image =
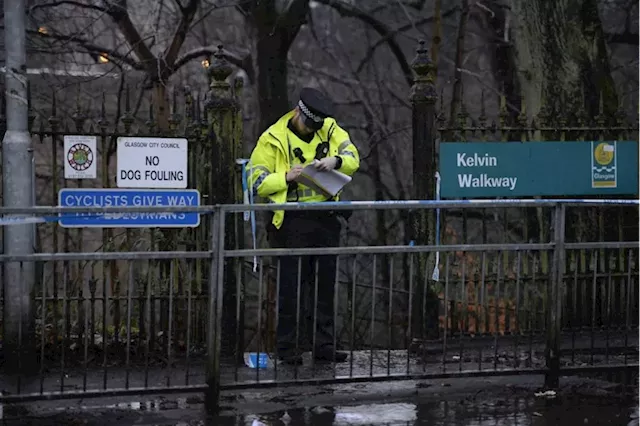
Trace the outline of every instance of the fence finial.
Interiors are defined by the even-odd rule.
[[[525,141],[528,130],[528,119],[526,106],[526,102],[524,96],[520,96],[520,111],[517,120],[518,125],[520,128],[522,141]]]
[[[4,85],[0,85],[0,129],[3,135],[6,130],[6,112],[5,93],[5,89]],[[29,90],[29,85],[28,88]]]
[[[588,116],[585,104],[586,100],[586,95],[584,86],[582,87],[581,94],[581,99],[580,104],[576,113],[576,119],[578,127],[585,127],[588,120]],[[580,131],[584,134],[584,129]]]
[[[145,123],[150,133],[153,133],[155,128],[154,112],[153,101],[153,97],[150,93],[149,98],[149,106],[148,119]]]
[[[485,89],[482,89],[481,94],[481,106],[480,115],[478,119],[479,122],[481,127],[485,127],[486,125],[487,118],[486,113]]]
[[[57,111],[57,98],[55,89],[52,89],[52,95],[51,114],[48,120],[50,126],[52,130],[56,129],[59,123],[59,120],[57,116],[56,117]]]
[[[466,123],[466,120],[468,116],[466,106],[464,100],[464,86],[461,80],[460,89],[460,98],[458,101],[458,107],[459,105],[457,116],[459,122],[462,123]]]
[[[177,97],[177,90],[174,88],[172,91],[171,109],[169,119],[170,130],[174,133],[177,129],[178,125],[180,122],[180,115],[178,114]]]
[[[73,114],[72,118],[74,122],[75,126],[75,130],[78,132],[82,132],[86,118],[86,117],[83,113],[81,104],[80,93],[80,86],[78,85],[76,100],[76,108]]]
[[[601,91],[599,94],[599,102],[598,113],[596,117],[595,118],[597,126],[602,128],[605,124],[606,120],[606,118],[604,112],[604,93]],[[602,129],[598,130],[602,135]]]
[[[195,123],[195,118],[194,101],[191,87],[187,85],[183,86],[184,107],[185,119],[187,119],[187,123],[191,124]]]
[[[618,107],[616,111],[615,116],[616,126],[622,128],[625,124],[626,118],[626,114],[624,110],[624,99],[625,95],[621,94],[619,97]]]
[[[31,85],[30,81],[27,81],[27,92],[28,114],[28,126],[30,130],[31,130],[35,121],[36,116],[33,110],[32,102]],[[2,105],[3,109],[5,107],[4,100],[2,100]]]
[[[201,103],[200,97],[200,93],[198,92],[197,91],[194,106],[194,121],[198,123],[200,122],[201,118],[201,107],[200,103]]]
[[[239,100],[240,96],[241,97],[244,86],[244,80],[240,75],[236,75],[236,76],[234,80],[234,94],[235,98]]]
[[[102,92],[101,105],[101,113],[100,118],[98,122],[99,126],[103,129],[107,128],[109,123],[107,119],[106,108],[106,96],[104,91]]]
[[[503,82],[502,89],[499,95],[499,112],[498,116],[500,127],[506,127],[509,115],[507,108],[507,102],[505,92],[505,86]]]
[[[429,75],[433,70],[433,65],[426,49],[424,40],[420,40],[418,46],[416,50],[416,54],[411,64],[412,69],[418,78],[424,78],[429,77]]]
[[[412,102],[430,102],[435,103],[437,99],[437,95],[435,89],[433,71],[434,71],[434,67],[428,54],[424,40],[420,40],[416,50],[416,54],[411,64],[413,70],[415,75],[414,82],[411,89],[410,98]]]
[[[125,88],[125,110],[122,116],[121,120],[124,125],[124,129],[126,133],[129,133],[134,120],[133,116],[131,112],[130,101],[130,88],[128,83]]]
[[[208,72],[211,77],[211,84],[212,90],[217,82],[219,88],[221,83],[225,83],[226,80],[233,71],[232,67],[225,58],[224,54],[224,50],[222,45],[218,45],[218,49],[214,55],[214,59],[208,69]]]

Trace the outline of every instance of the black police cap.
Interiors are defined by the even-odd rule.
[[[310,87],[306,87],[301,90],[298,106],[304,117],[305,125],[316,130],[321,128],[325,118],[333,116],[334,110],[334,105],[328,97],[318,90]]]

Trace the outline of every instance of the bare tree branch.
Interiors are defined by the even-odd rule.
[[[139,60],[153,73],[151,64],[155,63],[157,60],[142,38],[138,31],[132,22],[128,13],[127,4],[127,0],[116,0],[112,2],[108,3],[109,6],[106,12],[118,26],[121,32],[133,50]]]
[[[102,12],[107,12],[106,8],[93,4],[88,4],[70,0],[61,0],[56,2],[35,4],[29,8],[29,14],[30,14],[39,9],[50,8],[66,5],[81,8],[94,10]]]
[[[370,61],[378,47],[389,42],[390,39],[401,33],[412,29],[412,28],[421,26],[434,21],[435,17],[433,15],[402,26],[395,29],[372,45],[368,50],[365,56],[357,67],[356,72],[360,72],[369,60]],[[444,18],[451,16],[461,9],[457,6],[442,14],[443,19]]]
[[[135,118],[137,118],[139,112],[142,105],[142,104],[146,90],[145,86],[147,86],[148,78],[148,76],[145,76],[144,80],[142,81],[140,85],[139,94],[133,110],[132,115]]]
[[[240,14],[241,13],[244,17],[244,13],[240,8],[241,7],[235,4],[223,5],[219,5],[215,4],[203,11],[198,18],[193,21],[191,27],[192,28],[201,23],[205,19],[214,11],[220,9],[233,7],[237,9]],[[245,1],[244,4],[249,2]],[[243,4],[241,1],[240,4]]]
[[[120,121],[122,110],[122,101],[125,88],[125,82],[126,80],[124,72],[120,76],[117,98],[117,106],[114,121],[117,130],[119,119]],[[117,138],[111,137],[108,149],[107,158],[107,164],[109,164],[113,158],[113,154],[115,154],[117,147]]]
[[[411,68],[407,59],[399,45],[393,36],[388,36],[392,31],[382,22],[378,20],[362,9],[355,7],[338,0],[315,0],[320,3],[331,7],[344,17],[350,17],[358,19],[372,27],[380,36],[388,38],[387,43],[392,52],[396,58],[401,68],[408,85],[413,84],[413,74]]]
[[[605,35],[607,42],[615,44],[626,44],[638,46],[639,44],[639,34],[633,33],[628,30],[623,31],[625,32],[619,33],[606,33]]]
[[[456,40],[456,53],[455,62],[454,83],[451,90],[452,90],[449,125],[452,127],[459,111],[461,111],[464,103],[463,96],[462,66],[463,64],[466,36],[466,30],[470,11],[469,0],[462,0],[462,12],[460,16],[458,27],[458,32]]]
[[[168,69],[172,67],[178,56],[180,50],[186,38],[187,32],[188,31],[197,11],[199,0],[189,0],[188,4],[183,8],[178,1],[178,5],[182,13],[181,18],[170,45],[164,56],[164,61]]]
[[[184,8],[180,2],[180,0],[173,0],[176,5],[181,12],[184,12],[185,6]]]
[[[413,2],[407,2],[406,5],[419,11],[423,9],[426,2],[426,0],[417,0]]]
[[[407,6],[417,11],[421,11],[426,3],[426,0],[417,0],[414,2],[408,2],[404,3],[400,2],[402,6]],[[391,2],[386,2],[388,3],[372,8],[369,13],[375,13],[386,10],[392,6]]]
[[[81,37],[74,35],[73,36],[67,35],[60,35],[48,33],[43,33],[33,30],[27,30],[27,34],[37,36],[41,38],[60,41],[76,43],[80,47],[86,49],[87,53],[104,54],[111,60],[115,60],[127,65],[137,70],[145,70],[145,66],[131,58],[130,58],[128,54],[124,55],[116,51],[116,50],[93,44]]]
[[[303,22],[305,18],[309,11],[309,1],[305,0],[293,0],[289,2],[289,6],[278,21],[281,26],[285,26],[293,27],[287,23],[294,23]],[[299,30],[299,25],[295,25],[296,29],[295,34],[291,34],[294,38]]]

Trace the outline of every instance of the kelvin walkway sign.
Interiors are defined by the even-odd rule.
[[[568,141],[561,142],[441,142],[439,160],[442,198],[477,198],[543,196],[631,195],[638,194],[638,141]]]

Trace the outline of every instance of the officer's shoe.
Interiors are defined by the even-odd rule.
[[[318,361],[331,362],[335,360],[335,362],[340,363],[345,362],[348,356],[347,352],[336,351],[334,352],[334,348],[331,346],[325,346],[318,348],[316,348],[314,356],[315,360]]]
[[[283,354],[279,356],[280,361],[284,364],[291,365],[301,365],[303,364],[303,360],[302,355],[296,354]]]

